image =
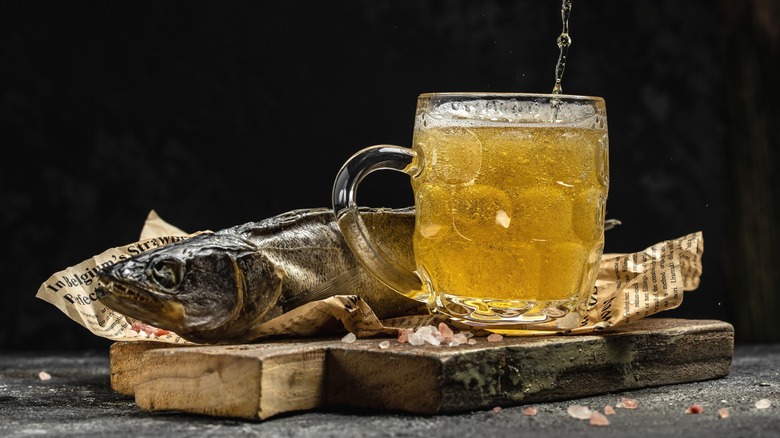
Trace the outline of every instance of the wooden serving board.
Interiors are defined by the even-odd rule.
[[[116,342],[111,347],[111,384],[114,391],[133,396],[139,408],[152,411],[170,410],[208,415],[263,420],[278,414],[338,405],[417,414],[451,413],[560,400],[647,387],[714,379],[728,375],[732,362],[734,333],[732,325],[721,321],[647,318],[630,324],[592,335],[537,337],[506,337],[500,342],[490,342],[480,337],[476,345],[444,346],[414,346],[391,339],[389,348],[381,349],[378,343],[389,338],[359,339],[350,345],[335,339],[278,340],[254,344],[211,346],[174,346],[153,342]]]

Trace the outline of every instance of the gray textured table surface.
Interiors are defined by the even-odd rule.
[[[320,437],[423,436],[427,437],[502,436],[564,437],[573,436],[680,436],[738,437],[780,436],[780,345],[737,345],[730,375],[722,379],[678,385],[659,387],[553,403],[537,404],[538,415],[523,416],[524,406],[503,409],[497,413],[490,410],[455,415],[419,416],[338,410],[297,413],[260,422],[234,420],[174,413],[151,413],[140,410],[133,401],[112,391],[109,385],[109,351],[78,353],[32,352],[28,353],[0,352],[0,436],[156,436],[305,436]],[[623,397],[635,398],[639,404],[635,410],[618,409],[606,427],[592,426],[567,414],[569,405],[580,404],[601,410],[607,404],[614,406]],[[703,406],[704,412],[695,415],[685,413],[686,408],[694,403]],[[767,398],[772,404],[768,409],[756,409],[755,402]],[[729,409],[729,418],[720,419],[717,412],[722,406]],[[41,381],[39,374],[43,370],[52,377]]]

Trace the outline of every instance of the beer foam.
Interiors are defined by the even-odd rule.
[[[426,113],[418,114],[416,122],[420,125],[428,128],[437,127],[517,126],[519,124],[537,126],[569,126],[596,129],[606,129],[606,113],[600,113],[589,103],[562,99],[557,101],[541,99],[537,100],[520,100],[478,99],[465,101],[445,102],[436,104]]]

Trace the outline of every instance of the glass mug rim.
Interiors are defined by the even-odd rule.
[[[604,98],[600,96],[595,96],[571,94],[536,93],[514,92],[426,92],[418,95],[418,99],[445,98],[494,98],[498,99],[527,98],[546,99],[553,100],[558,99],[570,101],[585,101],[604,102]]]
[[[502,92],[437,92],[419,94],[417,104],[415,119],[415,130],[433,127],[430,122],[443,127],[453,123],[457,125],[464,123],[477,123],[481,126],[541,126],[549,123],[555,126],[578,126],[601,130],[606,130],[606,104],[603,97],[578,95]]]

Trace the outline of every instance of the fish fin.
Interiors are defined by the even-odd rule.
[[[360,267],[354,267],[336,276],[308,291],[288,299],[279,299],[280,302],[286,310],[293,309],[309,302],[320,300],[338,294],[356,294],[357,283],[361,276]]]

